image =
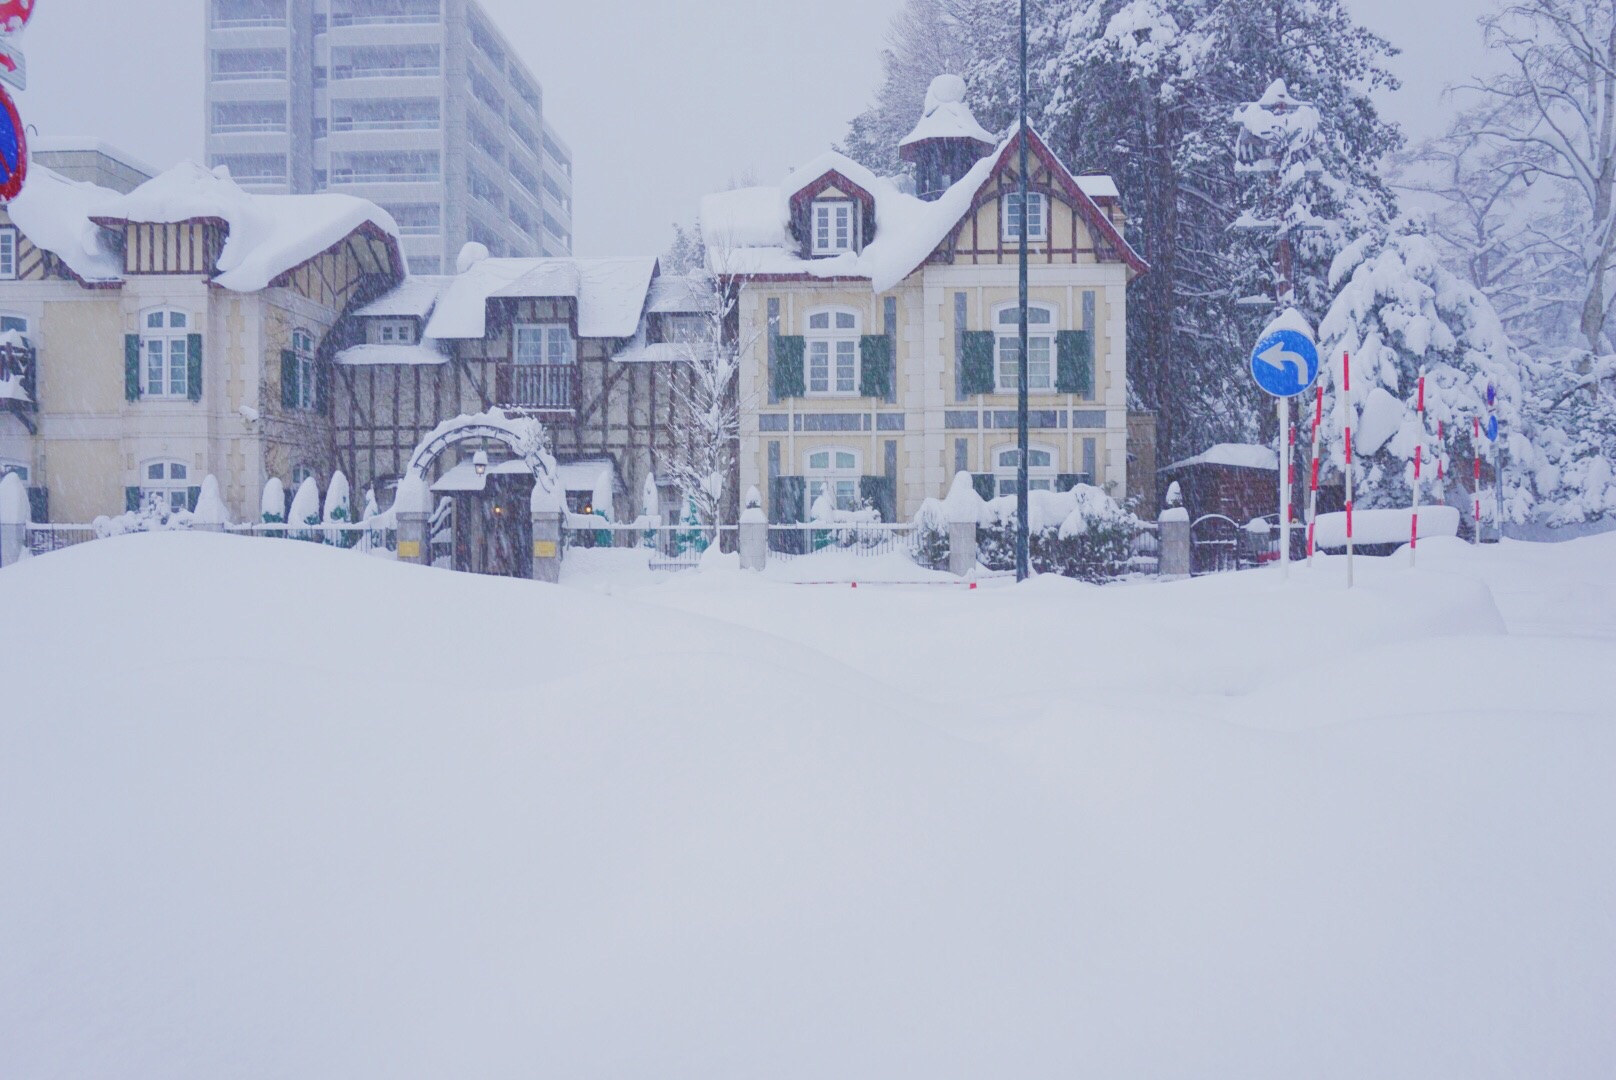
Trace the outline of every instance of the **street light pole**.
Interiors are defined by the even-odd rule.
[[[1028,304],[1029,300],[1028,269],[1029,264],[1027,215],[1028,193],[1027,95],[1028,91],[1026,0],[1019,0],[1020,31],[1018,131],[1019,145],[1018,186],[1019,287],[1017,441],[1018,450],[1017,491],[1016,574],[1018,582],[1029,577],[1029,433]]]

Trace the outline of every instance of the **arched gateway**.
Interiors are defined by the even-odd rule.
[[[453,568],[492,575],[527,577],[533,572],[534,538],[531,513],[536,510],[559,509],[562,504],[555,461],[548,450],[546,429],[536,419],[493,410],[478,414],[460,416],[437,425],[415,448],[399,485],[396,506],[401,515],[432,514],[441,496],[452,498],[453,513],[448,523],[453,537]],[[407,548],[401,531],[400,556],[430,560],[431,537],[422,535],[419,548]],[[431,480],[445,454],[458,447],[460,460]],[[477,447],[475,454],[466,455],[467,443]]]

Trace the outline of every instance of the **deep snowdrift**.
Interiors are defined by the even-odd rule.
[[[0,1076],[333,1077],[1596,1076],[1616,1055],[1616,840],[1616,730],[1610,701],[1616,538],[1478,551],[1432,542],[1416,574],[1389,560],[1360,562],[1361,590],[1345,594],[1333,559],[1285,584],[1270,572],[1104,590],[1045,578],[1020,587],[810,588],[713,569],[642,587],[597,576],[594,591],[432,572],[297,543],[169,534],[104,540],[0,570],[5,708],[0,713]]]

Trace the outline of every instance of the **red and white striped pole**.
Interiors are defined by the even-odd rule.
[[[1353,409],[1350,390],[1350,355],[1343,351],[1343,378],[1342,393],[1344,406],[1343,413],[1345,480],[1345,506],[1347,585],[1349,589],[1353,586],[1353,558],[1354,554],[1353,531],[1353,510],[1354,466],[1352,444],[1352,419]]]
[[[1473,538],[1473,543],[1479,546],[1481,527],[1481,511],[1480,494],[1481,466],[1480,451],[1481,429],[1479,416],[1473,418],[1473,476],[1474,518],[1475,534]]]
[[[1425,432],[1425,373],[1422,369],[1417,381],[1417,401],[1416,408],[1421,427],[1421,442],[1416,445],[1413,463],[1413,472],[1410,553],[1410,565],[1415,567],[1418,532],[1418,523],[1421,489],[1421,474],[1423,439]]]
[[[1323,373],[1316,387],[1315,400],[1315,411],[1312,423],[1309,503],[1307,513],[1307,556],[1310,567],[1314,556],[1316,511],[1319,482],[1319,460],[1322,414],[1323,390]]]

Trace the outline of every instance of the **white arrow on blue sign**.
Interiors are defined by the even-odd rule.
[[[1319,359],[1316,347],[1307,335],[1293,329],[1280,329],[1264,336],[1252,351],[1250,363],[1253,376],[1259,387],[1272,396],[1289,398],[1300,394],[1313,383],[1319,372]]]

